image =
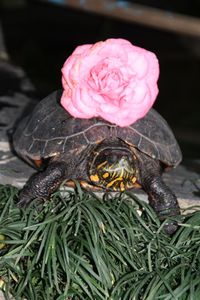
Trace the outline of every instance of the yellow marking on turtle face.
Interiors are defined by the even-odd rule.
[[[121,177],[117,178],[108,183],[106,187],[107,188],[111,187],[116,181],[122,181],[123,179],[124,178]]]
[[[125,187],[123,182],[121,182],[120,185],[120,190],[123,191],[125,190]]]
[[[131,185],[127,182],[126,184],[126,188],[131,188],[133,186]]]
[[[91,175],[90,177],[91,181],[98,182],[99,182],[99,177],[96,173],[95,175]]]
[[[103,178],[105,178],[109,177],[109,173],[107,172],[103,174]]]
[[[124,173],[124,169],[122,169],[120,176],[121,177],[123,178]]]
[[[137,179],[135,178],[137,177],[133,177],[131,180],[133,184],[135,183]]]
[[[103,162],[97,166],[97,169],[99,169],[106,164],[107,164],[107,161],[105,161]]]
[[[114,178],[116,176],[116,172],[115,170],[112,174],[112,178]]]

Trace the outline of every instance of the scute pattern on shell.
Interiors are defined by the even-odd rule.
[[[89,144],[96,143],[96,139],[103,140],[109,136],[110,126],[108,122],[95,119],[85,120],[87,119],[77,119],[70,116],[59,104],[61,95],[61,91],[56,91],[38,103],[30,117],[26,117],[19,125],[14,135],[13,141],[15,150],[20,156],[24,157],[28,156],[32,159],[47,158],[66,151],[75,152],[76,149],[81,147],[84,148]]]
[[[145,117],[139,120],[129,127],[119,127],[101,119],[96,118],[88,119],[78,119],[71,116],[59,105],[62,91],[55,91],[40,102],[35,108],[31,116],[26,118],[21,122],[14,135],[13,140],[14,148],[19,155],[24,158],[36,159],[52,157],[52,156],[66,152],[70,155],[76,155],[76,151],[84,150],[88,145],[97,143],[106,138],[117,137],[132,145],[153,158],[158,159],[167,165],[174,166],[178,164],[182,158],[180,149],[172,132],[167,123],[155,110],[151,109]]]
[[[182,158],[181,150],[174,136],[174,135],[165,119],[158,113],[152,108],[145,117],[139,120],[132,125],[127,128],[119,130],[119,136],[124,138],[129,144],[133,144],[133,140],[137,148],[153,158],[157,159],[170,166],[175,166],[179,164]]]

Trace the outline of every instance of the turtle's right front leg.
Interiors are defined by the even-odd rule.
[[[161,167],[159,162],[151,158],[144,154],[140,154],[140,161],[139,159],[140,167],[140,174],[141,178],[142,186],[148,195],[149,203],[155,211],[161,221],[162,221],[169,217],[175,216],[180,214],[180,210],[176,196],[173,193],[170,189],[164,182],[161,177]],[[169,234],[173,234],[178,228],[177,222],[173,221],[169,221],[164,227],[165,232]]]
[[[48,199],[53,192],[58,188],[64,179],[66,179],[67,167],[66,163],[62,161],[58,162],[51,162],[45,170],[37,173],[30,177],[30,178],[21,191],[19,195],[19,198],[18,207],[27,207],[33,199],[38,198],[44,199],[44,200]]]

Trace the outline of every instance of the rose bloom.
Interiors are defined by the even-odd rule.
[[[158,92],[157,82],[159,74],[159,65],[155,54],[142,48],[133,45],[128,41],[124,39],[108,39],[105,41],[101,41],[94,44],[89,44],[78,46],[64,64],[62,71],[62,82],[64,90],[61,99],[61,104],[73,117],[90,119],[88,118],[99,117],[122,127],[128,126],[144,116],[152,106],[157,96]]]

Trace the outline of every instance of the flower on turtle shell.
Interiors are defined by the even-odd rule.
[[[73,117],[80,118],[87,118],[100,117],[110,122],[118,125],[122,127],[130,125],[145,115],[153,105],[158,93],[158,89],[157,82],[159,74],[159,65],[155,54],[142,48],[133,45],[128,41],[124,39],[108,39],[105,41],[101,41],[94,44],[89,44],[78,46],[65,62],[62,71],[62,82],[64,90],[61,99],[61,104]]]

